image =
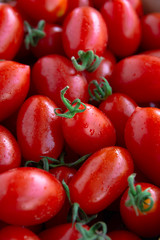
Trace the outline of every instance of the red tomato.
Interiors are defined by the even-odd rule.
[[[132,156],[137,166],[152,182],[158,186],[160,186],[160,180],[159,176],[160,168],[160,162],[159,158],[160,150],[160,110],[157,108],[147,107],[149,108],[143,108],[137,107],[136,109],[129,119],[128,119],[125,130],[125,137],[126,145]]]
[[[103,16],[107,25],[109,38],[108,42],[108,46],[109,48],[113,53],[114,54],[119,57],[125,57],[135,53],[138,48],[140,43],[141,35],[140,21],[137,15],[130,4],[126,1],[122,0],[118,0],[114,1],[110,1],[105,3],[101,9],[102,16]]]
[[[47,156],[57,158],[60,154],[62,150],[63,146],[63,138],[61,126],[61,122],[60,118],[55,115],[54,110],[56,107],[55,103],[50,99],[44,96],[38,95],[34,95],[27,99],[22,106],[18,114],[17,125],[17,136],[19,144],[23,157],[27,160],[39,161],[41,156]]]
[[[84,102],[88,102],[88,85],[86,80],[82,73],[78,73],[74,68],[71,61],[65,57],[59,55],[53,54],[55,55],[51,55],[45,56],[39,59],[38,60],[34,65],[32,71],[32,79],[37,90],[39,94],[42,94],[47,96],[53,100],[59,108],[65,109],[63,104],[61,100],[60,93],[61,90],[68,85],[69,86],[69,90],[67,91],[66,96],[71,102],[77,98]]]
[[[140,53],[140,54],[144,54],[153,56],[158,57],[160,58],[160,49],[154,49],[152,50],[147,50]]]
[[[86,105],[86,109],[84,112],[78,113],[72,118],[71,119],[65,118],[62,119],[62,127],[65,140],[70,147],[77,153],[82,156],[87,154],[92,153],[102,148],[102,147],[111,146],[115,144],[116,139],[115,130],[112,124],[107,116],[97,108],[92,105],[88,104],[84,104]],[[80,109],[84,108],[81,104]]]
[[[23,39],[24,30],[23,29],[23,22],[20,15],[13,7],[8,4],[0,3],[0,49],[0,59],[3,59],[12,60],[15,56],[19,49]]]
[[[45,230],[39,234],[40,239],[43,240],[53,240],[53,238],[57,240],[77,240],[81,238],[82,236],[76,228],[74,224],[72,227],[72,223],[66,223],[68,224],[63,224],[49,229]],[[88,229],[88,227],[86,226],[84,227]]]
[[[115,93],[111,95],[99,105],[99,109],[104,112],[114,125],[116,132],[116,141],[117,145],[121,146],[125,146],[124,133],[125,126],[128,119],[134,111],[137,106],[137,105],[131,98],[124,94],[119,93]]]
[[[27,95],[29,89],[30,81],[30,67],[27,65],[22,64],[17,62],[9,61],[0,61],[0,79],[1,77],[0,86],[0,110],[1,108],[0,117],[0,121],[4,120],[17,110],[23,102]]]
[[[68,57],[72,57],[73,55],[76,59],[78,56],[78,51],[81,50],[85,51],[89,50],[93,50],[95,54],[100,55],[102,55],[107,45],[108,40],[108,36],[107,27],[103,18],[101,14],[95,9],[91,7],[78,7],[71,11],[67,16],[64,21],[63,26],[63,32],[62,37],[64,48],[65,51]]]
[[[156,49],[160,48],[160,14],[159,12],[155,13],[152,12],[152,13],[147,14],[142,17],[141,20],[142,33],[141,46],[143,50],[147,50]]]
[[[19,146],[16,140],[9,130],[4,127],[1,124],[0,126],[0,173],[3,172],[12,168],[19,167],[21,163],[21,154]]]
[[[46,22],[44,28],[45,37],[44,37],[37,42],[39,43],[35,46],[37,47],[31,47],[31,50],[35,57],[39,58],[49,54],[59,54],[64,55],[64,53],[62,41],[62,28],[60,25],[56,24],[50,24]]]
[[[129,153],[125,148],[115,147],[108,147],[100,150],[96,152],[87,159],[79,169],[72,179],[69,185],[70,193],[72,202],[78,202],[83,210],[88,214],[94,214],[100,212],[108,206],[115,200],[120,196],[127,186],[127,179],[129,175],[133,172],[133,162],[131,157]]]
[[[160,88],[160,59],[156,57],[147,55],[135,55],[128,57],[120,61],[115,65],[113,73],[109,81],[111,86],[112,86],[114,92],[120,92],[126,94],[138,103],[153,102],[160,101],[160,94],[159,96]]]
[[[14,226],[10,225],[12,226],[8,226],[0,230],[0,239],[3,240],[27,240],[25,239],[32,240],[40,240],[40,238],[31,231],[29,229],[22,227],[18,226]]]
[[[140,238],[136,235],[133,233],[126,230],[116,230],[111,232],[110,231],[107,235],[112,239],[110,240],[141,240],[141,238]]]
[[[65,193],[63,188],[60,182],[53,176],[49,173],[41,169],[28,167],[21,167],[12,169],[0,174],[0,182],[3,182],[0,187],[0,219],[10,224],[18,225],[22,225],[26,226],[38,224],[44,222],[52,217],[58,213],[62,206],[64,202],[65,197]]]
[[[17,0],[17,4],[20,9],[32,19],[38,21],[42,19],[46,20],[47,22],[52,23],[56,21],[65,14],[65,13],[67,6],[67,0],[33,0]]]
[[[155,237],[160,235],[160,230],[159,226],[160,220],[160,189],[157,187],[149,183],[139,183],[137,184],[141,186],[143,192],[146,188],[149,188],[148,192],[150,192],[154,202],[153,208],[147,212],[144,213],[139,210],[138,211],[139,215],[136,215],[136,213],[132,206],[129,207],[125,205],[125,202],[129,199],[128,194],[128,189],[126,190],[122,196],[120,203],[120,211],[123,221],[129,230],[130,230],[140,236],[145,237]],[[145,203],[143,203],[143,204],[145,208]]]
[[[74,176],[77,171],[76,169],[70,167],[62,166],[58,166],[60,167],[51,168],[49,172],[53,175],[54,175],[61,183],[63,179],[67,185],[71,180],[73,176]]]

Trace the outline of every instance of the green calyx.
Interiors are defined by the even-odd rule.
[[[135,211],[137,216],[139,215],[139,214],[138,210],[143,213],[145,213],[151,210],[154,204],[153,197],[152,199],[151,194],[148,190],[151,188],[148,188],[143,191],[142,192],[141,185],[139,185],[139,184],[135,186],[134,183],[134,179],[136,175],[135,172],[128,177],[129,190],[128,191],[129,199],[130,200],[126,201],[125,205],[129,207],[132,205]],[[148,202],[149,199],[149,204]]]
[[[75,59],[74,55],[71,59],[72,62],[74,66],[77,71],[82,71],[87,70],[88,72],[92,72],[96,70],[100,64],[103,59],[103,57],[100,57],[95,54],[94,53],[92,50],[89,50],[85,52],[85,51],[80,50],[79,52],[78,50],[78,54],[79,58],[77,59]]]
[[[90,100],[94,100],[98,102],[105,100],[109,96],[112,94],[112,89],[110,85],[107,80],[103,77],[102,76],[102,80],[99,84],[96,80],[91,81],[88,86],[88,91],[91,98]],[[93,89],[93,94],[91,90],[91,85],[94,85],[96,88]]]
[[[56,159],[49,157],[45,156],[41,156],[41,158],[39,162],[32,161],[28,161],[25,163],[25,167],[30,166],[31,166],[42,169],[48,171],[49,171],[50,168],[54,168],[62,166],[70,167],[74,167],[84,162],[90,155],[90,154],[85,155],[80,158],[76,161],[71,163],[65,163],[64,160],[64,152],[62,152],[59,158],[60,159]]]
[[[68,110],[68,111],[64,113],[60,113],[56,111],[59,110],[62,112],[63,111],[59,108],[54,109],[55,114],[58,116],[64,117],[67,118],[72,118],[76,115],[75,114],[83,112],[86,110],[86,105],[83,103],[82,103],[80,99],[76,99],[71,103],[68,99],[64,97],[64,95],[69,87],[70,86],[66,86],[65,88],[61,90],[61,98],[64,104]],[[83,105],[84,108],[80,109],[80,105]]]
[[[81,223],[76,223],[76,225],[75,225],[77,229],[81,234],[83,236],[78,240],[112,240],[106,235],[107,233],[107,227],[105,223],[100,221],[91,226],[89,230],[85,229]]]
[[[40,39],[44,38],[46,35],[44,31],[45,22],[44,20],[40,20],[38,24],[37,28],[34,28],[30,26],[30,24],[26,21],[24,21],[24,24],[27,34],[25,38],[25,43],[26,49],[29,49],[30,45],[33,47],[36,47]]]

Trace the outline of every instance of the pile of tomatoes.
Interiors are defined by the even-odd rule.
[[[118,240],[158,239],[160,235],[160,114],[159,106],[160,100],[160,12],[144,13],[142,0],[11,0],[0,2],[0,189],[0,240],[7,240],[74,240],[101,240],[105,239]]]

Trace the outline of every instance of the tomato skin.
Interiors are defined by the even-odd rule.
[[[53,23],[57,21],[58,19],[64,15],[67,7],[67,0],[53,0],[55,1],[49,0],[33,0],[35,1],[29,0],[17,0],[17,5],[19,8],[20,9],[32,19],[35,21],[39,21],[39,20],[43,19],[49,23]]]
[[[23,26],[23,22],[21,17],[19,13],[13,7],[8,4],[0,3],[0,17],[1,15],[0,22],[0,59],[12,60],[15,56],[19,49],[22,42],[24,33]]]
[[[78,73],[74,68],[72,62],[65,57],[58,55],[55,54],[51,55],[45,56],[39,59],[38,60],[34,65],[32,71],[32,79],[36,89],[39,94],[45,95],[47,96],[54,101],[59,108],[65,109],[65,107],[61,99],[60,95],[60,91],[65,87],[68,85],[69,87],[68,91],[66,92],[65,97],[71,101],[71,102],[77,98],[78,98],[83,102],[88,102],[89,97],[88,92],[88,85],[86,80],[82,73]]]
[[[125,139],[126,145],[133,158],[135,163],[137,166],[155,185],[160,186],[160,180],[159,176],[160,166],[159,156],[160,150],[160,110],[157,108],[148,107],[144,108],[137,107],[133,114],[131,116],[128,120],[125,129]]]
[[[53,176],[49,173],[43,170],[35,168],[27,167],[21,167],[12,169],[0,174],[0,181],[4,183],[0,188],[0,219],[10,224],[27,226],[34,225],[44,222],[58,213],[62,206],[64,202],[65,197],[65,193],[63,188],[60,182]]]
[[[113,240],[141,240],[141,238],[140,238],[136,235],[133,233],[126,230],[117,230],[113,231],[106,234]]]
[[[14,240],[23,240],[27,239],[30,240],[40,240],[40,238],[33,233],[33,232],[28,229],[23,227],[10,225],[11,226],[8,226],[0,230],[0,239],[3,240],[12,240],[14,237]]]
[[[50,173],[56,177],[61,183],[62,181],[63,179],[67,185],[68,184],[77,171],[76,169],[70,167],[64,166],[58,166],[60,167],[52,168],[50,169]]]
[[[141,34],[140,21],[137,15],[130,4],[126,1],[121,0],[118,0],[114,1],[108,1],[102,6],[101,11],[100,11],[107,25],[109,38],[108,43],[108,48],[118,57],[123,58],[121,57],[126,57],[135,53],[138,48],[140,44]]]
[[[100,12],[93,8],[88,6],[84,7],[80,7],[76,8],[69,13],[65,19],[63,25],[63,32],[62,37],[64,49],[66,54],[69,58],[73,56],[76,58],[78,57],[78,51],[81,50],[85,51],[89,50],[93,50],[95,54],[100,55],[102,55],[107,45],[108,39],[108,34],[107,27],[103,18]]]
[[[39,58],[49,54],[59,54],[63,55],[65,54],[63,49],[62,38],[62,32],[63,30],[61,26],[57,24],[50,24],[46,22],[45,24],[44,31],[46,35],[44,38],[40,39],[36,47],[31,47],[31,50],[35,57]]]
[[[103,147],[110,146],[114,145],[116,140],[115,130],[113,126],[108,117],[97,108],[92,105],[88,104],[84,104],[86,105],[86,109],[84,112],[78,113],[72,118],[71,119],[63,118],[62,121],[62,125],[63,133],[65,140],[70,147],[77,153],[81,156],[91,153],[95,152]],[[80,109],[84,108],[81,104]]]
[[[83,210],[88,214],[93,214],[97,213],[101,211],[111,204],[113,201],[117,199],[127,186],[127,179],[129,175],[133,172],[133,162],[131,157],[128,151],[124,148],[113,146],[115,147],[108,147],[101,149],[90,156],[82,165],[74,176],[69,184],[70,193],[72,202],[78,202]]]
[[[137,216],[133,207],[127,207],[125,206],[125,202],[129,199],[128,194],[128,188],[123,194],[120,203],[120,211],[123,221],[127,227],[129,229],[134,232],[138,235],[144,237],[155,237],[160,235],[159,223],[160,221],[160,189],[152,184],[142,182],[144,183],[139,183],[137,184],[141,185],[142,191],[148,188],[151,188],[148,190],[151,194],[152,199],[153,197],[154,203],[153,208],[149,211],[144,214],[139,211],[139,215]]]
[[[156,57],[142,54],[143,55],[134,55],[126,58],[120,61],[115,65],[113,73],[109,81],[113,89],[113,92],[117,92],[126,94],[138,103],[153,102],[159,101],[160,99],[159,95],[160,89],[160,59]]]
[[[137,106],[136,102],[125,94],[118,93],[114,93],[111,95],[99,105],[99,109],[104,112],[111,121],[113,124],[116,130],[116,142],[118,146],[125,146],[124,133],[125,126],[128,119],[134,111]]]
[[[152,13],[147,14],[142,17],[141,20],[142,35],[141,44],[141,48],[144,50],[148,50],[159,49],[160,47],[160,13],[156,12],[152,12]]]
[[[0,126],[0,173],[1,173],[15,167],[19,167],[21,163],[21,154],[19,146],[16,140],[9,130],[1,125]]]
[[[26,65],[16,62],[11,61],[7,61],[3,60],[5,61],[0,61],[0,79],[1,77],[0,86],[0,107],[1,111],[0,116],[0,121],[4,120],[17,110],[26,98],[29,89],[30,81],[30,66]]]
[[[45,230],[39,234],[40,239],[43,240],[53,240],[53,238],[57,240],[76,240],[81,239],[79,238],[83,236],[78,232],[74,224],[72,228],[72,223],[66,223],[68,224],[63,224],[49,229]],[[84,226],[88,229],[90,227],[86,226]]]
[[[60,118],[55,115],[54,110],[57,107],[54,102],[47,97],[40,95],[34,95],[27,99],[23,104],[18,114],[17,123],[17,137],[19,144],[23,157],[27,160],[39,161],[41,156],[49,156],[55,158],[59,156],[62,150],[63,146],[63,138],[61,126],[61,122]]]

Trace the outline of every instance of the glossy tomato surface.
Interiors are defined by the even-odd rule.
[[[125,230],[114,230],[116,231],[109,232],[108,235],[112,240],[141,240],[141,238],[137,235],[129,231]]]
[[[127,186],[127,179],[129,175],[133,172],[133,162],[131,157],[129,153],[126,149],[114,146],[113,147],[109,147],[101,149],[90,156],[79,169],[72,179],[69,185],[70,193],[72,202],[78,202],[83,210],[88,214],[93,214],[97,213],[101,211],[111,204],[113,201],[117,199]]]
[[[10,224],[17,225],[23,225],[28,226],[38,224],[44,222],[53,216],[56,215],[61,208],[64,202],[65,196],[64,190],[60,182],[53,176],[49,173],[43,170],[35,168],[27,167],[21,167],[12,169],[0,174],[0,181],[4,183],[0,188],[0,219]]]
[[[144,108],[137,107],[136,109],[129,119],[128,119],[125,130],[125,137],[126,145],[132,156],[138,168],[155,184],[160,187],[160,180],[159,176],[160,166],[160,157],[159,159],[160,151],[160,110],[157,108],[148,107]]]
[[[78,7],[71,11],[67,16],[64,21],[63,28],[63,41],[64,49],[68,57],[72,57],[73,56],[77,58],[78,56],[78,51],[81,50],[85,51],[89,50],[93,50],[97,55],[102,55],[107,45],[108,41],[108,33],[106,24],[100,12],[99,12],[95,9],[91,7]]]
[[[40,95],[34,95],[27,99],[23,104],[18,114],[17,125],[17,136],[19,145],[23,156],[25,160],[39,161],[41,156],[47,156],[57,158],[60,154],[62,150],[63,146],[63,138],[60,118],[55,115],[54,110],[56,107],[55,103],[50,99],[44,96]]]

